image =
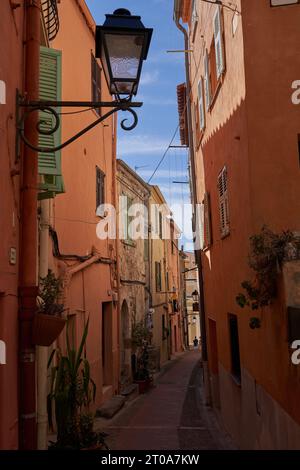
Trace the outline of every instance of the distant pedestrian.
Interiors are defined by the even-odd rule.
[[[194,347],[194,349],[198,349],[198,344],[199,342],[196,336],[195,337],[193,341]]]

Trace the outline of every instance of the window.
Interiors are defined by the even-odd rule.
[[[169,289],[169,274],[170,273],[166,272],[166,290],[168,293]]]
[[[240,357],[239,342],[238,327],[238,323],[237,316],[230,314],[229,317],[229,331],[230,339],[231,361],[231,372],[234,378],[240,383],[241,381],[241,372]]]
[[[171,254],[174,254],[174,243],[175,245],[174,238],[174,226],[172,223],[170,228],[171,230]]]
[[[144,227],[144,261],[149,261],[149,236],[148,232],[149,228],[148,229],[148,224],[145,220]]]
[[[199,123],[200,131],[204,131],[205,125],[205,112],[204,108],[203,89],[203,81],[202,77],[201,77],[198,83],[198,93],[199,117]]]
[[[211,102],[211,88],[210,69],[209,58],[207,50],[205,51],[204,64],[204,69],[205,73],[204,82],[205,96],[206,110],[209,110]]]
[[[162,239],[163,237],[163,216],[161,212],[159,212],[159,238]]]
[[[217,73],[217,79],[219,79],[221,75],[225,71],[224,60],[224,50],[223,37],[222,16],[222,12],[221,7],[222,6],[218,5],[213,21],[214,34],[215,50],[216,67]]]
[[[204,196],[203,204],[204,214],[204,247],[207,248],[211,246],[212,242],[212,232],[211,215],[210,194],[206,192]]]
[[[92,53],[91,55],[91,73],[92,95],[92,101],[101,101],[101,69],[96,59]],[[98,115],[101,116],[101,108],[97,108],[99,109],[95,109]]]
[[[226,167],[224,167],[218,177],[219,204],[220,216],[220,226],[221,236],[223,237],[229,234],[230,230],[229,221],[229,215],[228,192],[228,184],[227,171]]]
[[[123,194],[123,195],[121,199],[121,210],[123,229],[123,239],[128,242],[132,241],[130,235],[130,228],[131,216],[129,216],[129,210],[133,203],[133,199],[132,199],[127,196]]]
[[[104,186],[105,174],[101,171],[99,167],[96,166],[96,214],[99,216],[103,217],[103,210],[100,206],[104,204],[105,200],[105,190]]]
[[[162,284],[161,267],[161,263],[159,262],[155,262],[155,272],[156,290],[157,292],[161,292],[162,290]]]
[[[195,37],[195,33],[197,28],[198,22],[197,4],[197,0],[193,0],[192,5],[192,28],[191,26],[192,34],[192,41],[194,41]]]

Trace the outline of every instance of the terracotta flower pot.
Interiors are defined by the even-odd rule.
[[[63,318],[53,315],[49,315],[40,313],[36,313],[34,317],[32,329],[32,340],[35,345],[44,346],[50,346],[60,334],[65,326],[66,320]]]

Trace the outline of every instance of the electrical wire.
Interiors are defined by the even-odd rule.
[[[173,142],[175,138],[179,128],[180,124],[178,123],[176,127],[175,131],[169,144],[164,153],[147,182],[149,184],[151,180],[152,180],[160,166],[164,160],[169,150],[169,149]],[[192,101],[191,100],[192,89],[196,80],[198,70],[199,70],[202,59],[202,56],[203,52],[202,50],[198,63],[196,67],[195,74],[193,81],[190,88],[190,94],[187,98],[187,101],[188,101]],[[205,23],[205,27],[203,33],[204,36],[208,22],[208,20],[209,12],[208,12]],[[187,102],[186,102],[184,109],[182,113],[183,114],[185,113],[187,106]]]

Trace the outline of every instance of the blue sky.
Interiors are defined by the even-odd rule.
[[[132,14],[140,15],[145,26],[154,29],[152,41],[147,61],[144,62],[139,90],[136,100],[144,103],[143,107],[138,110],[139,120],[137,127],[132,131],[126,132],[118,127],[118,158],[122,159],[133,168],[142,167],[137,169],[138,174],[147,181],[167,148],[178,125],[177,95],[176,90],[177,85],[185,81],[184,54],[180,53],[167,53],[166,50],[183,49],[183,36],[177,29],[173,19],[173,0],[86,0],[97,24],[103,24],[106,13],[111,13],[118,8],[128,8]],[[167,154],[163,163],[151,181],[151,184],[157,184],[161,189],[169,205],[176,204],[189,203],[189,186],[185,184],[172,184],[173,180],[184,181],[188,180],[187,167],[187,151],[183,149],[170,149]],[[176,210],[173,216],[182,230],[183,223]],[[179,134],[178,131],[172,145],[180,145]],[[190,225],[185,215],[185,226]]]

